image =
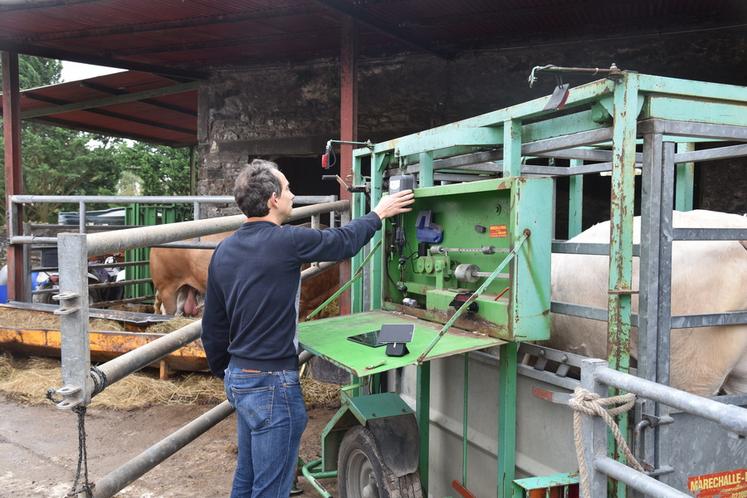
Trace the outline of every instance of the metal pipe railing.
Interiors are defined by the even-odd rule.
[[[225,217],[175,223],[92,234],[88,235],[87,240],[88,256],[118,252],[128,249],[164,243],[234,230],[238,228],[247,219],[243,214]],[[315,214],[326,213],[332,211],[343,211],[349,209],[349,200],[318,204],[294,209],[289,221],[305,218]]]
[[[619,481],[624,483],[628,486],[647,495],[663,498],[686,498],[691,497],[691,495],[681,492],[643,473],[637,471],[606,456],[597,456],[594,461],[594,465],[597,470]]]
[[[94,498],[108,498],[136,480],[182,448],[233,413],[234,409],[228,401],[224,401],[168,436],[153,445],[138,455],[100,479],[96,481],[93,494]],[[304,350],[299,356],[299,365],[306,363],[314,355]]]
[[[95,482],[93,494],[94,498],[109,498],[175,453],[202,434],[232,414],[235,410],[228,401],[225,401],[190,422],[170,435],[159,441],[124,464]]]
[[[70,204],[77,203],[105,204],[120,203],[134,203],[138,204],[165,203],[171,204],[176,203],[221,204],[233,204],[236,199],[232,196],[107,196],[73,195],[69,196],[55,195],[12,195],[11,202],[15,204],[42,203]],[[295,204],[303,205],[323,203],[333,201],[337,196],[297,196],[293,198]]]
[[[104,388],[141,369],[199,338],[201,331],[201,321],[198,320],[143,346],[139,347],[100,365],[97,369],[106,377]]]
[[[615,387],[701,417],[714,422],[726,429],[740,435],[747,436],[747,410],[733,405],[729,405],[631,375],[604,366],[595,369],[594,374],[596,380],[610,386]]]

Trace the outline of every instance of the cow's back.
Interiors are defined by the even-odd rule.
[[[741,242],[735,241],[677,241],[672,246],[672,315],[715,313],[747,309],[747,251]],[[673,330],[671,338],[671,385],[705,395],[715,394],[722,386],[727,392],[747,392],[747,325]],[[605,256],[554,254],[552,260],[552,300],[606,309],[609,258]],[[548,345],[588,356],[603,358],[607,356],[607,323],[553,314],[553,335]],[[688,212],[674,212],[673,219],[675,227],[734,228],[747,228],[747,218],[718,212],[699,210]],[[594,226],[571,240],[575,242],[600,243],[609,242],[609,221]],[[633,258],[633,288],[638,289],[639,259]],[[631,331],[631,354],[637,356],[637,328]],[[634,219],[634,243],[640,243],[640,217]],[[632,304],[635,313],[638,309],[638,297],[634,294]]]

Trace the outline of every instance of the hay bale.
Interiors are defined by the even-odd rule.
[[[184,327],[194,322],[197,319],[182,317],[176,317],[172,319],[164,322],[161,322],[148,326],[145,331],[151,333],[169,333]]]
[[[91,407],[95,408],[127,411],[157,405],[175,405],[216,404],[226,400],[222,381],[210,375],[195,373],[164,381],[146,373],[135,373],[110,386],[92,400]],[[0,356],[0,392],[8,398],[24,404],[39,405],[49,403],[45,396],[48,388],[61,385],[61,370],[58,360],[34,357],[26,359],[18,358],[5,354]],[[332,408],[339,407],[339,386],[321,383],[304,377],[301,382],[307,408],[322,407]]]
[[[329,408],[333,409],[340,407],[340,385],[323,383],[315,380],[309,377],[302,377],[301,384],[306,406],[309,408]]]
[[[214,404],[223,401],[225,397],[222,381],[213,377],[199,374],[192,374],[166,381],[162,381],[146,373],[135,373],[112,385],[92,400],[91,407],[119,410],[131,410],[156,405]],[[6,354],[0,358],[0,391],[9,398],[23,403],[36,405],[47,403],[45,395],[48,388],[61,385],[61,371],[58,360],[35,358],[26,360],[14,359]]]
[[[34,329],[39,329],[60,330],[60,321],[58,316],[48,312],[17,309],[12,308],[0,307],[0,323],[6,327]],[[116,321],[100,319],[90,319],[89,324],[90,330],[103,331],[123,331],[124,329],[122,325]]]

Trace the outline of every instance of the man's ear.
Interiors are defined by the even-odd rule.
[[[273,207],[277,207],[278,199],[278,195],[274,192],[273,192],[267,202],[267,205],[268,209],[272,209]]]

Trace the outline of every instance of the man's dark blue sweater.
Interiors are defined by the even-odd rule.
[[[340,228],[320,230],[294,226],[279,226],[271,222],[247,222],[217,247],[210,262],[202,325],[202,341],[211,371],[221,379],[229,363],[238,368],[265,371],[297,369],[297,344],[295,340],[298,310],[297,305],[300,288],[300,267],[303,263],[333,261],[350,258],[358,252],[382,225],[377,213],[372,212]]]

